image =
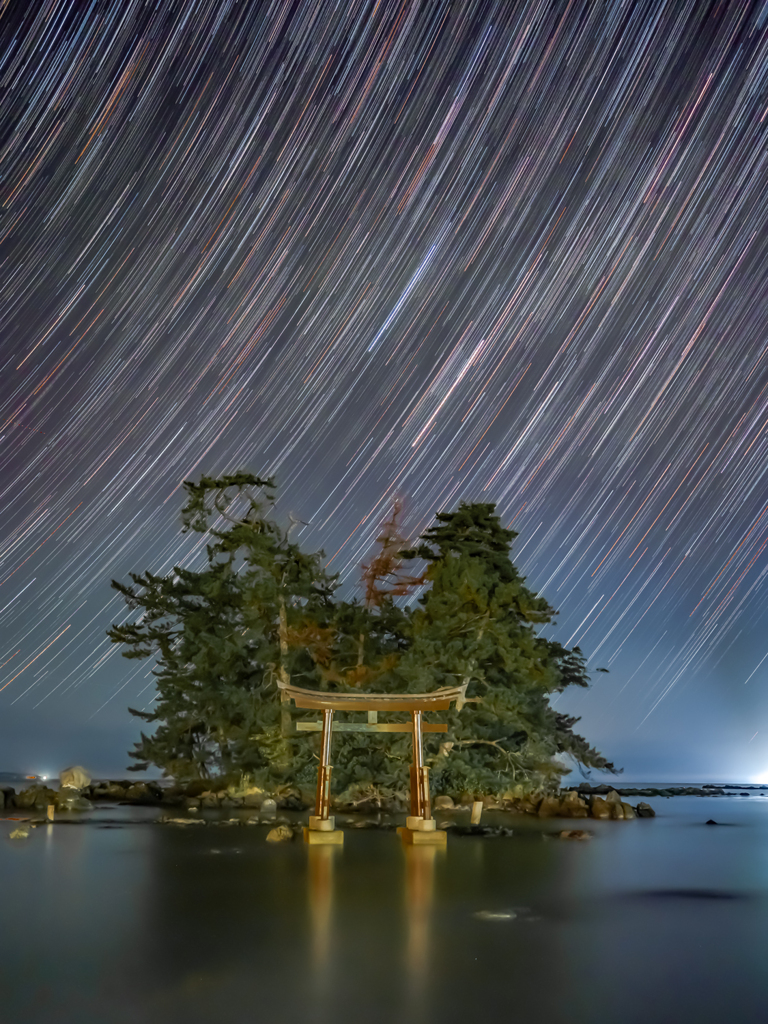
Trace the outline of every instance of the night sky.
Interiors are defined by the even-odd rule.
[[[104,632],[126,612],[109,579],[199,560],[200,538],[179,535],[182,479],[244,467],[279,480],[278,519],[304,519],[291,535],[309,549],[323,548],[350,596],[395,490],[407,496],[406,531],[412,537],[461,499],[497,502],[503,521],[520,533],[513,554],[530,582],[559,610],[553,635],[609,669],[588,692],[564,695],[557,707],[583,715],[582,731],[634,779],[753,779],[768,771],[768,433],[768,2],[690,0],[597,2],[314,2],[0,0],[0,769],[51,772],[73,762],[123,776],[137,728],[125,707],[148,707],[153,696],[149,662],[126,662]]]

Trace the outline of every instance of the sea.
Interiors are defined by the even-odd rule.
[[[402,846],[393,828],[360,828],[368,819],[346,817],[343,848],[267,843],[267,827],[224,823],[243,812],[204,812],[205,826],[157,824],[160,808],[99,805],[92,813],[59,815],[53,825],[39,824],[25,840],[8,838],[26,811],[0,810],[0,1024],[291,1024],[301,1022],[531,1022],[537,1024],[764,1024],[768,1018],[768,793],[744,788],[745,796],[647,798],[657,817],[630,821],[565,821],[484,814],[483,823],[511,825],[514,834],[496,837],[448,834],[447,851]],[[561,830],[588,830],[587,839],[560,838]],[[469,812],[457,811],[451,819],[460,826]]]

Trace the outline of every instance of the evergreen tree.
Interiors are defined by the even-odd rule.
[[[151,762],[176,779],[187,779],[243,771],[288,776],[296,769],[296,757],[308,762],[312,754],[285,736],[276,684],[277,678],[289,679],[292,671],[318,682],[312,661],[305,649],[289,645],[290,632],[331,607],[335,580],[324,573],[318,555],[305,555],[265,514],[266,503],[253,492],[262,488],[268,503],[273,501],[273,482],[241,473],[216,479],[204,477],[198,483],[186,482],[187,501],[182,511],[183,529],[209,534],[206,568],[197,571],[176,567],[168,577],[131,574],[133,587],[112,581],[132,610],[142,609],[138,620],[109,630],[111,640],[127,645],[126,658],[156,657],[157,699],[151,712],[130,711],[147,722],[160,723],[153,736],[143,735],[130,755],[138,762],[132,770],[144,770]]]
[[[518,795],[554,788],[568,769],[556,755],[569,755],[582,766],[613,770],[613,766],[572,729],[578,720],[554,711],[548,698],[571,685],[588,686],[585,660],[578,647],[571,651],[538,635],[538,629],[552,620],[554,610],[528,587],[510,558],[510,546],[517,534],[501,525],[493,504],[461,504],[455,513],[437,513],[437,523],[424,534],[420,546],[403,552],[403,557],[426,559],[428,566],[424,579],[429,586],[411,620],[408,651],[400,667],[410,692],[428,691],[441,685],[467,683],[467,706],[448,714],[449,733],[431,758],[435,790],[473,794],[514,792]]]
[[[567,769],[557,757],[567,754],[583,766],[614,770],[573,728],[578,720],[555,712],[548,700],[569,685],[588,685],[584,655],[537,635],[554,613],[545,600],[530,590],[509,557],[515,533],[502,527],[492,504],[461,504],[456,512],[440,513],[417,547],[407,550],[399,528],[400,503],[378,536],[379,551],[363,568],[364,602],[337,600],[337,580],[322,569],[322,552],[306,555],[266,513],[273,500],[273,481],[239,473],[185,484],[187,499],[182,512],[183,529],[208,534],[205,566],[198,570],[176,567],[169,576],[131,574],[132,587],[112,581],[139,618],[108,631],[112,641],[124,644],[126,658],[156,657],[157,698],[150,712],[129,710],[157,728],[151,736],[143,734],[131,754],[137,771],[154,764],[178,780],[249,773],[264,784],[289,783],[313,787],[319,736],[291,731],[289,707],[280,704],[277,679],[323,690],[423,692],[458,683],[467,683],[466,707],[441,715],[450,727],[442,742],[429,736],[427,750],[435,790],[455,794],[517,794],[554,788]],[[334,737],[334,790],[344,790],[349,798],[407,793],[411,748],[408,734],[337,733]],[[419,558],[428,563],[422,576],[407,572],[403,561]],[[400,607],[417,586],[426,588],[415,606]],[[317,718],[316,712],[293,712],[294,717]]]

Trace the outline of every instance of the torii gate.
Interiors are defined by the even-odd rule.
[[[406,820],[406,828],[397,829],[405,843],[443,846],[446,842],[446,832],[436,830],[436,824],[431,815],[428,769],[423,762],[422,733],[427,732],[446,732],[448,726],[443,723],[424,723],[421,718],[425,711],[447,710],[454,701],[459,711],[465,703],[466,683],[421,694],[399,693],[331,693],[297,687],[287,682],[278,681],[282,702],[293,701],[297,708],[323,710],[322,722],[296,722],[297,731],[322,731],[320,765],[318,771],[315,814],[309,817],[309,827],[304,829],[305,842],[343,844],[343,831],[335,829],[335,818],[329,814],[331,772],[330,755],[334,711],[367,711],[367,723],[337,723],[336,730],[351,732],[411,732],[413,740],[413,761],[410,771],[410,815]],[[412,723],[378,723],[378,711],[387,712],[411,712]]]

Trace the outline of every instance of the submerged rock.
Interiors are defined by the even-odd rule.
[[[285,842],[293,840],[294,836],[293,830],[288,825],[280,825],[275,828],[271,829],[266,838],[267,842],[276,843]]]
[[[10,832],[9,838],[14,839],[25,839],[29,837],[30,830],[30,826],[25,825],[18,828]]]
[[[559,833],[559,838],[569,840],[575,840],[580,841],[592,839],[592,833],[587,830],[577,829],[575,830],[565,830]]]

